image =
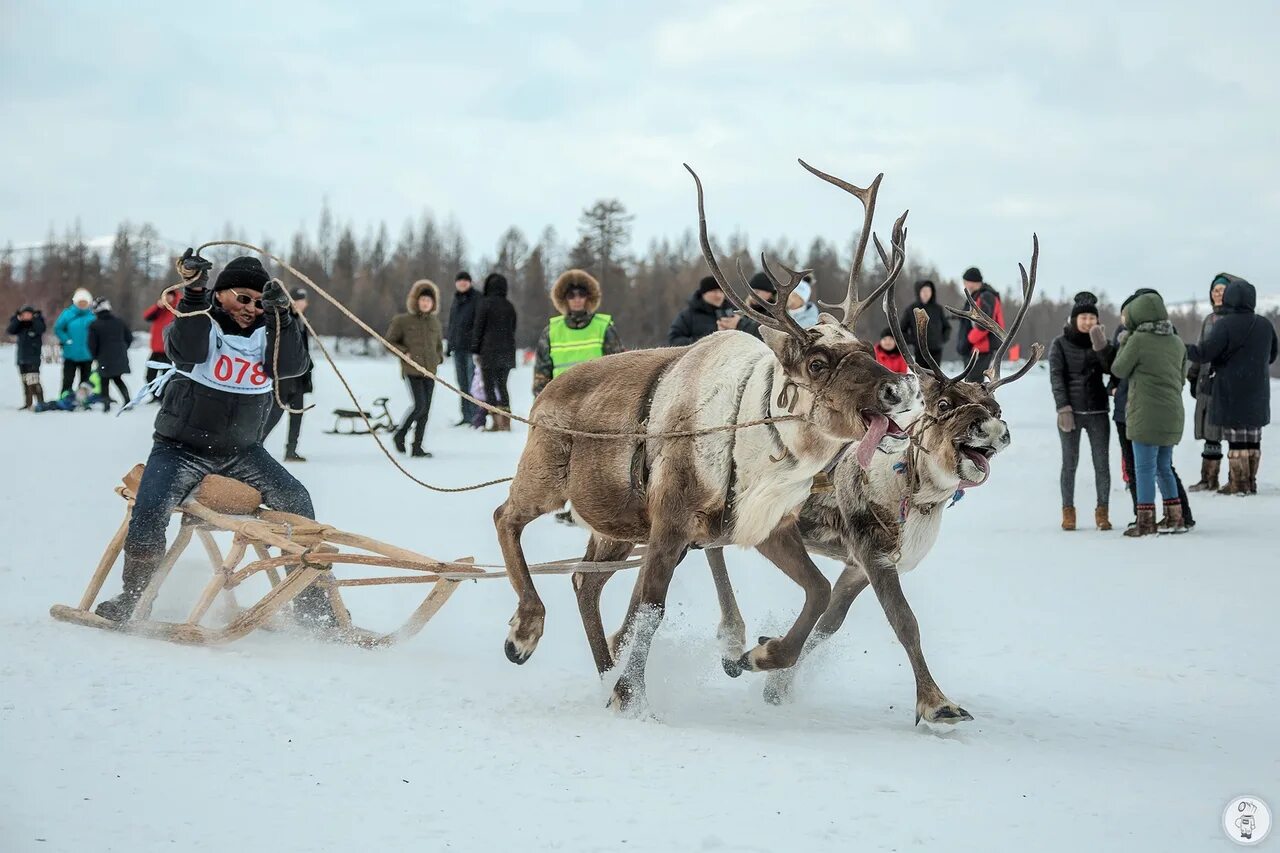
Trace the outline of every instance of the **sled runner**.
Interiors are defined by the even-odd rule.
[[[334,435],[364,435],[379,431],[393,432],[397,427],[387,407],[388,397],[379,397],[373,401],[373,407],[381,407],[381,412],[375,415],[373,412],[339,408],[334,410],[335,421],[333,429],[325,432]],[[372,430],[364,428],[365,418],[372,426]]]
[[[506,577],[501,566],[476,566],[471,557],[442,561],[297,515],[261,507],[261,494],[243,483],[220,476],[209,475],[176,512],[182,516],[180,529],[139,601],[131,620],[120,624],[96,615],[92,610],[121,556],[143,465],[134,466],[115,491],[127,502],[124,520],[109,543],[77,606],[54,604],[49,614],[61,621],[193,645],[214,645],[232,642],[259,628],[271,630],[273,619],[312,583],[327,589],[338,624],[328,637],[370,648],[387,646],[416,636],[452,596],[463,581]],[[431,588],[402,626],[386,634],[355,626],[341,590],[353,587],[427,584]],[[170,572],[194,538],[199,540],[212,566],[212,576],[191,608],[185,622],[163,621],[151,617],[155,601]],[[638,553],[616,563],[585,563],[574,558],[530,567],[536,574],[566,574],[578,571],[614,571],[639,565]],[[257,574],[266,578],[270,588],[249,606],[240,606],[235,591]],[[399,574],[338,578],[335,570],[342,565],[394,570]],[[210,611],[220,596],[224,599],[223,618],[216,621]],[[213,534],[231,533],[230,545],[224,553]]]

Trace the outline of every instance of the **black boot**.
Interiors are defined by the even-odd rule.
[[[413,445],[410,456],[418,458],[431,458],[434,456],[431,452],[424,450],[421,445]]]
[[[327,591],[313,582],[293,599],[293,609],[295,621],[299,626],[320,631],[328,630],[337,626],[337,619]]]
[[[298,454],[295,447],[290,446],[285,449],[284,461],[291,462],[307,462],[306,458]]]
[[[406,431],[403,427],[399,430],[397,430],[393,437],[393,443],[397,451],[404,454],[406,451],[406,445],[405,441],[406,437]]]
[[[124,591],[115,597],[99,603],[95,610],[96,614],[111,621],[122,623],[127,621],[131,618],[138,603],[158,564],[158,559],[147,559],[126,554],[122,571]]]
[[[426,419],[424,418],[415,424],[411,456],[419,458],[431,458],[433,454],[424,450],[423,447],[426,425]]]

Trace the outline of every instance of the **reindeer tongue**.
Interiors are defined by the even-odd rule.
[[[874,455],[880,443],[888,431],[890,422],[887,416],[874,412],[868,420],[866,434],[860,442],[856,454],[856,458],[859,464],[864,470],[869,468]]]

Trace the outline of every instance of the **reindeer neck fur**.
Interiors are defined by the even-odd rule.
[[[844,443],[802,420],[701,436],[694,439],[649,443],[650,492],[660,497],[668,486],[688,480],[691,469],[698,496],[694,510],[731,522],[714,537],[749,548],[762,542],[788,514],[796,514],[810,492],[813,477],[839,453]],[[738,331],[716,332],[689,349],[666,373],[654,393],[650,418],[651,432],[701,428],[793,414],[777,403],[787,376],[772,350],[756,338]],[[794,414],[806,416],[815,399],[807,390],[799,388]]]

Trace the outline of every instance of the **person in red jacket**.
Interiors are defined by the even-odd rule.
[[[909,371],[907,363],[897,346],[897,342],[890,329],[884,328],[879,341],[874,347],[874,351],[877,362],[895,373],[905,374]]]
[[[960,318],[957,349],[961,359],[967,363],[973,352],[978,352],[979,356],[974,366],[965,376],[966,381],[980,381],[983,374],[991,364],[994,348],[988,332],[973,325],[972,321],[966,318]],[[980,270],[976,267],[971,267],[963,273],[963,284],[967,293],[979,310],[993,319],[1001,328],[1005,328],[1002,303],[998,293],[989,285],[984,282]]]
[[[150,306],[143,313],[143,319],[150,324],[150,347],[151,351],[146,367],[146,381],[148,385],[172,362],[165,351],[164,331],[174,320],[174,313],[158,303]],[[166,298],[168,304],[176,309],[179,297],[177,290],[168,294]],[[158,396],[153,395],[153,402],[158,402]]]

